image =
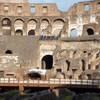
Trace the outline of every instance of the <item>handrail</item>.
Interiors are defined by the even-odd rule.
[[[0,78],[0,84],[6,84],[4,83],[9,84],[49,84],[47,85],[51,84],[55,84],[62,85],[60,84],[65,85],[100,85],[100,80],[82,80],[76,79],[78,80],[72,79],[51,79],[51,78],[46,80],[42,80],[38,79],[37,81],[37,79],[31,80],[33,79],[23,80],[25,79],[21,80],[23,79],[9,78]]]

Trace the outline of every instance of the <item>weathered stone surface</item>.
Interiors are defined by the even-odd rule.
[[[99,0],[92,1],[80,2],[74,5],[67,11],[63,12],[58,10],[57,5],[52,3],[48,4],[31,4],[26,1],[28,0],[0,0],[0,23],[1,21],[0,28],[0,64],[1,72],[1,76],[8,77],[24,78],[28,70],[35,68],[36,69],[45,69],[47,70],[46,77],[49,78],[63,78],[82,79],[80,78],[87,79],[92,79],[92,75],[96,70],[100,70],[100,15],[100,4]],[[17,59],[13,57],[18,57],[18,61],[13,59]],[[86,6],[90,7],[87,11]],[[5,59],[5,60],[1,57],[5,57]],[[99,76],[95,78],[99,79]],[[6,58],[8,56],[10,57]],[[23,73],[18,73],[21,72]]]

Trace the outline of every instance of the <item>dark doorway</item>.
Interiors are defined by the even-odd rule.
[[[35,35],[35,31],[34,30],[30,30],[28,33],[28,35]]]
[[[66,61],[68,68],[67,66],[67,71],[69,71],[70,67],[70,62],[68,61]]]
[[[62,70],[61,69],[57,69],[57,72],[62,72]]]
[[[86,61],[82,60],[82,71],[86,70],[85,69],[85,62]]]
[[[16,29],[15,35],[23,35],[23,34],[22,30],[18,29],[17,31]]]
[[[12,54],[12,51],[10,50],[8,50],[4,53],[7,54]]]
[[[88,28],[87,31],[88,35],[94,35],[94,30],[90,28]]]
[[[42,60],[42,69],[51,69],[53,66],[53,56],[51,55],[47,55],[43,57]]]
[[[91,74],[87,74],[88,80],[91,80]]]

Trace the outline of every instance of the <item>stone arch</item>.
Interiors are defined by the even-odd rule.
[[[87,34],[90,35],[94,35],[94,29],[92,28],[88,28],[87,30]]]
[[[11,27],[12,23],[10,19],[8,18],[4,18],[4,20],[3,18],[1,22],[2,26],[2,30],[4,35],[11,35]]]
[[[21,19],[16,19],[14,23],[15,32],[17,30],[22,30],[23,32],[24,25],[24,21]]]
[[[11,26],[11,20],[8,18],[3,18],[1,22],[2,22],[2,26]]]
[[[40,23],[44,20],[45,20],[49,23],[50,23],[50,19],[45,17],[40,19]]]
[[[35,30],[37,26],[37,21],[34,19],[30,19],[27,23],[27,32],[29,33],[30,30]]]
[[[41,25],[40,26],[41,30],[46,29],[47,28],[49,24],[49,20],[47,19],[42,19],[40,23]]]
[[[23,31],[20,29],[19,29],[15,31],[15,35],[20,35],[18,36],[23,35]]]
[[[42,37],[47,36],[48,36],[48,32],[49,32],[48,28],[50,24],[48,19],[42,19],[40,23],[41,23],[40,26],[40,36],[44,36]]]
[[[15,23],[17,20],[21,20],[24,24],[25,20],[22,18],[24,17],[18,17],[20,18],[15,18],[14,21]]]
[[[51,69],[53,66],[53,56],[51,55],[47,55],[43,56],[41,61],[42,69]]]
[[[98,29],[98,25],[94,23],[89,23],[91,24],[87,24],[83,25],[83,34],[81,35],[85,36],[89,36],[98,34],[98,30],[96,29]]]
[[[72,30],[71,28],[70,35],[72,37],[76,37],[77,35],[77,31],[74,27]]]
[[[53,21],[53,23],[58,20],[62,20],[60,21],[65,22],[65,19],[62,19],[60,16],[59,18],[55,18]]]
[[[52,29],[52,33],[55,37],[55,35],[59,35],[64,26],[64,20],[62,19],[55,19],[53,22]],[[56,32],[57,32],[57,33],[56,34]]]

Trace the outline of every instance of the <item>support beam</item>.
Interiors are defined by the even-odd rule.
[[[19,93],[22,94],[23,94],[24,90],[24,86],[20,85],[19,86]]]

